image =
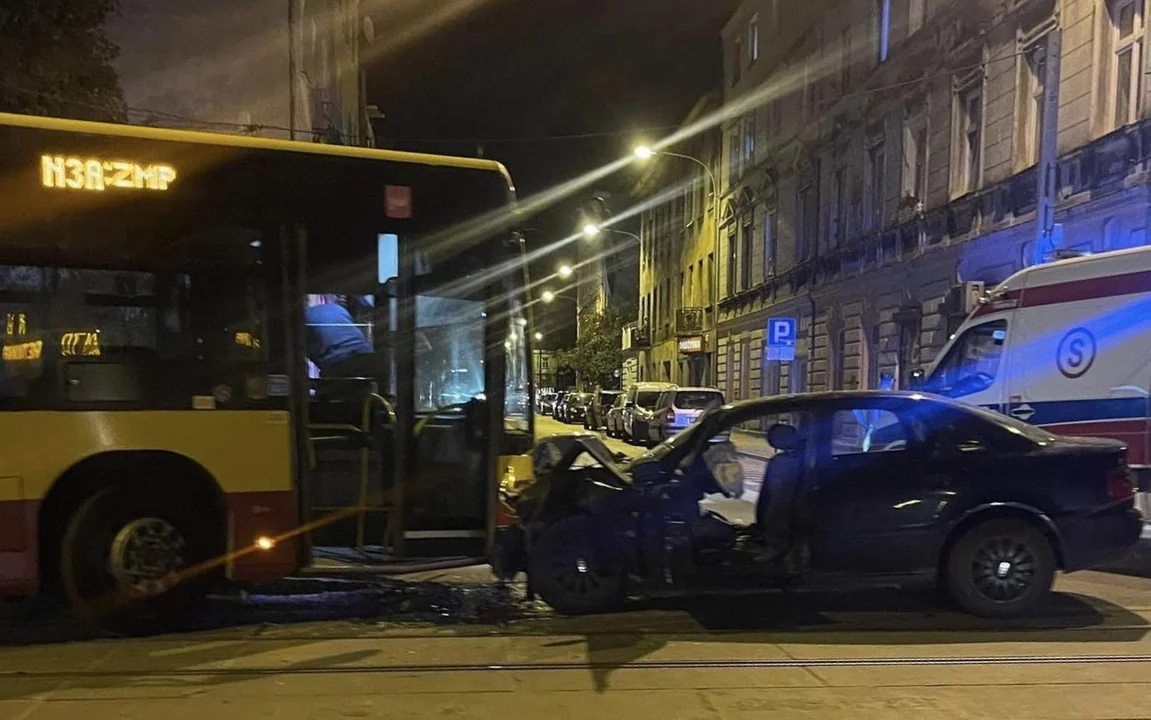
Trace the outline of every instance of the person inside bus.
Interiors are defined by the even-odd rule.
[[[378,373],[377,360],[374,348],[347,308],[339,302],[339,298],[333,294],[308,295],[308,305],[305,314],[308,359],[319,369],[322,378],[343,378],[376,377]]]

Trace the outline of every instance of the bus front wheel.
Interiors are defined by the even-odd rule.
[[[131,634],[154,632],[172,627],[199,607],[211,586],[211,577],[203,567],[213,556],[211,540],[201,522],[197,525],[186,503],[182,505],[175,493],[167,500],[145,486],[132,484],[104,487],[84,501],[70,519],[61,543],[60,564],[62,585],[75,616]]]

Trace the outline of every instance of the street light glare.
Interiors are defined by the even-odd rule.
[[[599,227],[592,223],[587,223],[583,228],[583,234],[589,238],[593,238],[599,235],[601,231]]]
[[[546,290],[542,293],[541,298],[544,303],[552,303],[555,299],[555,293],[549,290]]]
[[[561,265],[558,269],[558,273],[561,278],[566,279],[570,278],[573,274],[573,270],[571,266],[567,265]]]
[[[635,148],[633,152],[638,159],[645,160],[649,159],[654,156],[655,152],[651,147],[644,145],[640,145]]]
[[[542,332],[536,331],[538,332],[535,332],[533,336],[536,341],[542,341],[542,340],[544,336]]]

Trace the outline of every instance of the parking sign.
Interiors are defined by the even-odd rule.
[[[789,362],[794,360],[798,325],[796,318],[784,317],[773,317],[768,320],[767,360],[771,360]]]

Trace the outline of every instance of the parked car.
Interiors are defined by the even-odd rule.
[[[1024,615],[1047,595],[1057,570],[1072,572],[1121,559],[1139,540],[1144,521],[1134,507],[1134,488],[1125,445],[1111,439],[1060,437],[1001,414],[932,395],[894,392],[838,392],[763,398],[717,408],[671,439],[625,465],[617,461],[598,438],[587,435],[547,438],[536,448],[536,478],[505,499],[515,521],[501,530],[493,562],[503,578],[527,571],[531,588],[557,611],[570,614],[601,612],[614,607],[624,596],[801,584],[826,587],[914,580],[936,581],[959,606],[978,616],[1002,618]],[[739,491],[743,467],[737,444],[746,438],[729,430],[749,424],[768,424],[766,440],[776,451],[767,463],[753,527],[736,527],[714,513],[700,513],[697,505],[706,493]],[[587,454],[598,462],[574,464]]]
[[[583,424],[587,409],[593,398],[592,393],[580,392],[571,394],[565,404],[565,409],[563,421],[570,424]]]
[[[596,391],[585,415],[584,424],[585,429],[594,430],[599,430],[607,426],[607,415],[617,399],[623,395],[623,391],[602,389]]]
[[[636,436],[638,442],[654,445],[673,436],[693,423],[706,411],[723,405],[725,401],[722,392],[714,388],[697,387],[693,388],[678,387],[662,393],[652,413],[651,419],[645,424],[648,432],[646,436]]]
[[[557,393],[545,393],[540,395],[537,401],[537,412],[542,415],[552,415],[557,397]]]
[[[616,438],[623,438],[623,414],[627,397],[627,393],[621,393],[615,400],[612,406],[607,412],[605,417],[606,427],[606,433],[609,437]]]
[[[647,382],[638,384],[629,389],[628,395],[622,415],[623,425],[623,437],[629,442],[646,443],[649,433],[649,428],[661,395],[666,391],[674,389],[678,386],[668,383],[657,383]]]

